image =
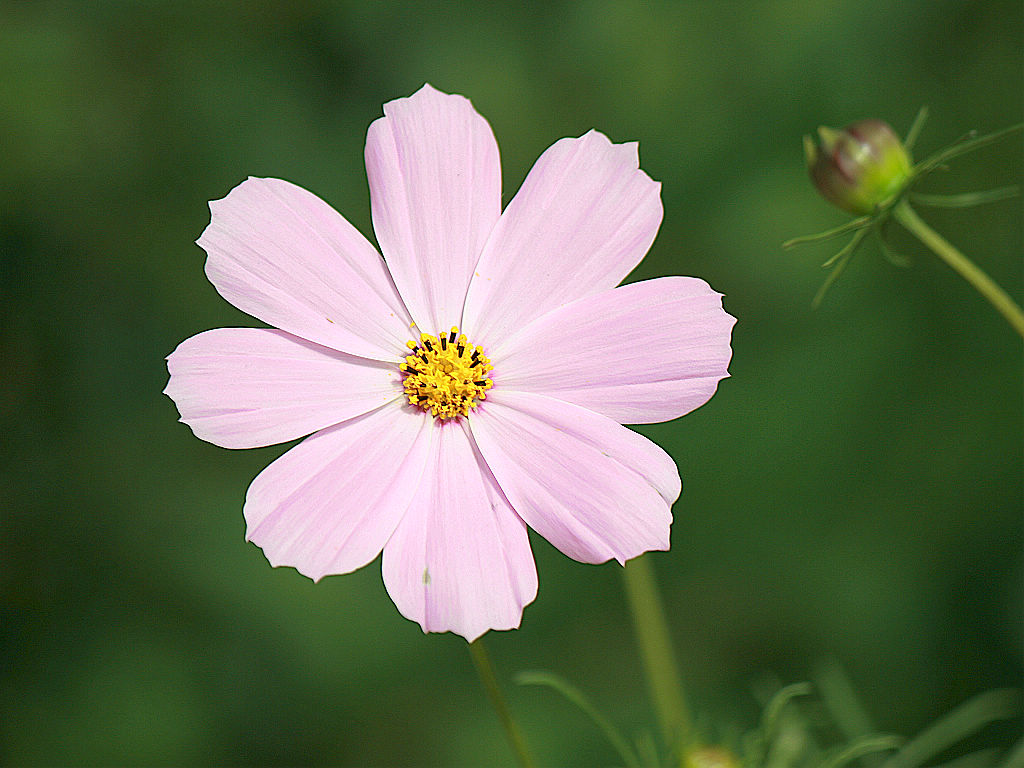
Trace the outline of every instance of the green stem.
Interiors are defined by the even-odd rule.
[[[518,764],[524,768],[535,768],[535,764],[530,755],[524,738],[513,718],[498,684],[492,664],[481,637],[468,645],[469,651],[481,681],[504,729],[510,744],[516,756]]]
[[[674,747],[683,742],[689,735],[691,725],[689,713],[684,698],[680,675],[673,651],[663,607],[652,567],[647,555],[628,561],[624,571],[625,589],[632,615],[643,666],[654,708],[665,742]]]
[[[1002,288],[957,249],[931,228],[919,217],[906,200],[901,200],[894,209],[892,214],[905,228],[919,239],[982,294],[1022,337],[1024,337],[1024,312]]]

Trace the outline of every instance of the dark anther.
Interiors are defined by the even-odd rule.
[[[457,335],[455,330],[451,330],[449,338],[449,343],[454,343],[456,339]]]

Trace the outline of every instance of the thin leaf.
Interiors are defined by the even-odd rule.
[[[828,275],[812,301],[812,308],[815,309],[819,308],[827,292],[836,281],[851,259],[853,252],[849,251],[842,260],[837,263],[832,271]]]
[[[835,265],[816,294],[812,302],[812,308],[817,309],[820,305],[830,287],[834,284],[851,259],[860,244],[871,229],[867,228],[857,231],[848,244],[836,254],[822,264],[823,269]]]
[[[901,268],[907,268],[911,266],[912,262],[908,256],[892,249],[889,245],[884,234],[880,230],[877,237],[877,241],[885,259],[895,266]]]
[[[656,768],[663,763],[659,755],[657,744],[652,732],[645,730],[635,736],[634,742],[641,765],[648,766]]]
[[[539,671],[518,673],[514,678],[519,685],[536,685],[545,686],[557,691],[587,715],[602,732],[619,754],[628,768],[640,768],[640,763],[631,747],[609,720],[594,707],[581,691],[563,679],[553,674]]]
[[[813,689],[810,683],[804,682],[789,685],[781,689],[774,695],[765,708],[762,719],[762,731],[767,740],[777,729],[782,712],[792,699],[801,696],[811,695]]]
[[[901,750],[884,764],[884,768],[916,768],[931,758],[994,721],[1013,718],[1020,713],[1020,694],[1017,690],[999,689],[980,694],[960,705],[928,727],[904,746]]]
[[[995,765],[997,756],[1001,750],[995,748],[986,748],[966,754],[936,766],[933,768],[990,768]]]
[[[789,708],[784,708],[779,714],[776,731],[773,735],[764,768],[796,768],[807,764],[811,758],[808,753],[815,750],[808,728],[808,724],[801,713]]]
[[[1014,185],[979,192],[945,195],[911,193],[910,197],[913,202],[926,206],[945,208],[959,208],[970,207],[1016,197],[1020,191],[1019,187]]]
[[[873,734],[858,739],[845,746],[821,764],[820,768],[840,768],[866,755],[879,752],[899,749],[905,740],[895,735]]]
[[[846,258],[855,251],[869,231],[868,229],[857,230],[856,233],[847,245],[837,253],[831,257],[822,264],[823,269],[831,266],[842,259]]]
[[[994,142],[1014,132],[1024,128],[1024,123],[1020,123],[983,136],[976,136],[974,132],[967,134],[967,138],[954,142],[953,144],[929,157],[914,169],[915,175],[929,171],[951,159],[975,150]]]
[[[912,150],[928,117],[929,111],[927,106],[922,106],[919,110],[903,142],[905,147],[908,152]]]
[[[828,711],[847,739],[854,740],[871,734],[874,730],[867,712],[861,703],[852,685],[843,668],[834,660],[830,659],[821,663],[817,668],[815,676],[815,684]]]
[[[1003,764],[1001,768],[1024,768],[1024,738],[1022,738],[1013,747]]]
[[[871,223],[871,216],[862,216],[847,222],[839,226],[814,235],[803,236],[791,239],[782,244],[783,249],[787,249],[806,244],[827,241],[867,226]]]

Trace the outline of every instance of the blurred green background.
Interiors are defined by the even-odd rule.
[[[896,242],[915,264],[899,271],[865,248],[817,312],[810,308],[830,246],[783,252],[781,241],[839,224],[845,217],[815,197],[803,170],[800,137],[817,126],[879,116],[905,132],[922,103],[933,115],[917,147],[927,154],[971,129],[995,130],[1022,117],[1022,10],[1020,1],[549,2],[541,4],[350,2],[4,2],[0,6],[0,242],[3,264],[0,343],[4,453],[0,477],[0,763],[19,765],[501,765],[512,761],[459,637],[426,635],[398,614],[382,587],[378,564],[316,585],[289,569],[274,570],[243,536],[242,502],[247,484],[283,447],[232,453],[195,440],[165,396],[164,357],[184,338],[211,327],[256,324],[220,299],[203,275],[204,253],[192,243],[208,222],[207,204],[249,175],[282,176],[323,196],[368,236],[372,234],[362,152],[366,129],[388,99],[411,94],[424,82],[470,97],[499,138],[507,202],[538,155],[554,140],[596,127],[617,141],[640,140],[642,168],[662,183],[666,218],[650,255],[630,279],[680,273],[707,278],[736,318],[732,374],[709,404],[682,420],[641,429],[673,454],[684,480],[670,551],[654,557],[693,705],[716,722],[749,728],[760,708],[753,692],[767,673],[786,683],[809,678],[826,658],[841,663],[880,729],[910,733],[986,687],[1019,684],[1022,673],[1022,345],[1004,321],[951,271],[906,237]],[[575,564],[534,536],[541,587],[519,630],[486,638],[503,679],[523,669],[553,669],[582,687],[629,733],[652,727],[617,567]],[[510,701],[542,765],[591,766],[614,759],[596,728],[551,691],[509,685]],[[925,216],[1021,301],[1022,218],[1019,199],[966,211],[927,211]],[[1021,182],[1021,141],[1017,137],[963,158],[927,183],[929,192],[968,191]]]

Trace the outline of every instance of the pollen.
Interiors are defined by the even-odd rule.
[[[487,375],[493,368],[480,346],[469,345],[466,335],[460,333],[458,327],[453,326],[447,334],[439,333],[436,337],[423,332],[418,342],[410,340],[407,344],[410,352],[400,367],[404,375],[404,391],[409,403],[431,413],[436,418],[444,420],[458,419],[469,414],[479,401],[486,399],[486,391],[494,385]]]

